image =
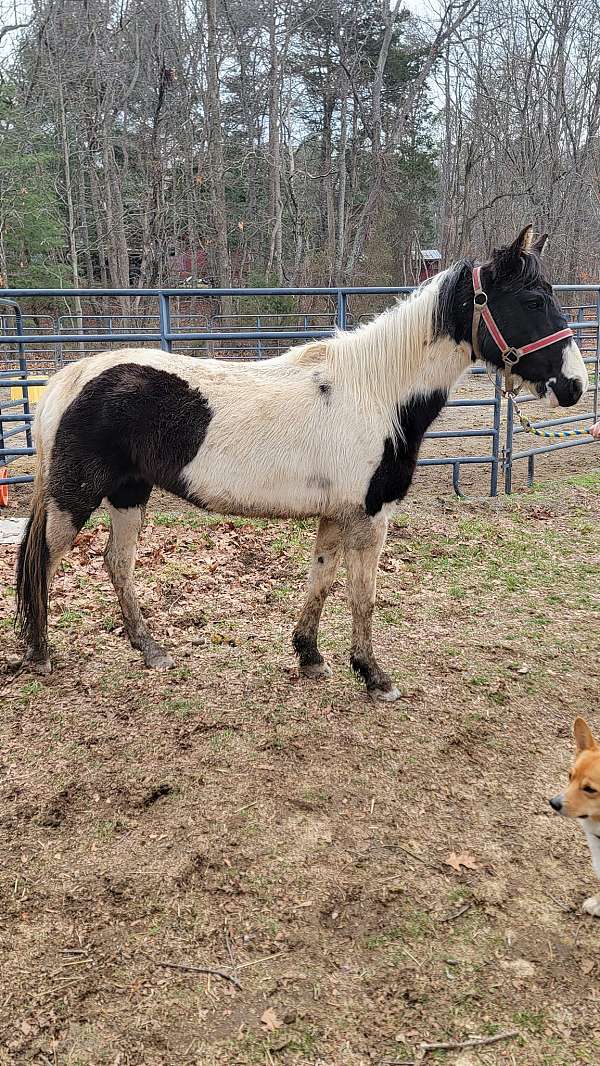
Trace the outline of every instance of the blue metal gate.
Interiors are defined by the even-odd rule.
[[[32,409],[31,390],[40,387],[63,363],[121,344],[157,344],[166,351],[179,350],[201,356],[206,354],[235,359],[265,358],[289,347],[290,343],[331,336],[336,329],[351,328],[385,304],[412,291],[406,287],[367,287],[258,289],[162,289],[4,290],[0,302],[0,467],[8,468],[0,484],[21,484],[34,480],[29,470],[8,469],[25,465],[34,452],[31,436]],[[471,465],[489,467],[489,495],[497,496],[499,471],[504,471],[505,491],[511,492],[513,463],[528,460],[528,477],[533,478],[535,455],[588,442],[585,438],[572,442],[515,450],[515,439],[521,431],[515,424],[511,403],[507,406],[506,439],[501,445],[501,397],[498,379],[481,395],[484,370],[475,366],[466,379],[467,387],[451,398],[446,407],[489,412],[483,425],[431,430],[425,437],[431,441],[465,441],[450,454],[435,454],[419,459],[420,466],[449,466],[455,492],[461,496],[461,469]],[[592,410],[577,416],[567,416],[542,424],[556,426],[596,418],[598,405],[600,286],[559,286],[557,292],[585,294],[572,325],[586,341],[585,359],[595,367]],[[21,304],[26,300],[33,308],[64,300],[69,307],[75,296],[86,302],[86,312],[24,314]],[[221,300],[227,296],[236,304],[235,313],[227,318],[219,313]],[[473,454],[465,450],[466,442],[480,440],[488,446]],[[100,315],[87,309],[89,301],[100,302],[104,309]]]

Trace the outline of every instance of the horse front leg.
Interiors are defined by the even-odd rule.
[[[342,539],[341,527],[336,521],[322,516],[319,522],[305,599],[301,614],[293,633],[293,645],[299,660],[299,668],[302,675],[313,678],[331,676],[331,670],[318,649],[317,641],[319,624],[324,603],[334,581],[341,553]]]
[[[365,518],[350,526],[344,535],[344,545],[347,574],[348,597],[352,614],[351,666],[365,681],[368,693],[372,698],[385,701],[394,701],[401,695],[388,675],[377,662],[372,648],[372,617],[375,604],[377,569],[381,553],[386,540],[388,524],[386,516],[381,515],[373,519]]]

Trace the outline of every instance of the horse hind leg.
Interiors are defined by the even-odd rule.
[[[168,653],[151,635],[143,618],[133,579],[135,562],[135,553],[139,535],[143,525],[146,504],[150,493],[150,487],[138,483],[126,487],[108,498],[108,509],[111,521],[111,528],[104,559],[119,602],[129,640],[134,648],[142,652],[145,664],[150,668],[163,670],[174,666],[174,661]]]
[[[375,519],[364,519],[346,531],[344,541],[348,594],[352,615],[351,667],[365,680],[368,693],[372,698],[385,701],[395,701],[401,694],[375,659],[372,643],[372,618],[375,601],[378,562],[387,536],[387,519],[381,516]]]
[[[304,604],[293,634],[293,645],[299,660],[299,668],[302,675],[314,678],[331,676],[331,670],[318,649],[317,641],[319,624],[324,604],[335,578],[342,546],[341,528],[337,522],[328,518],[320,518]]]

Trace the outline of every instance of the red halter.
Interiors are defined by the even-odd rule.
[[[568,327],[518,348],[508,345],[496,323],[489,309],[487,295],[481,285],[481,267],[477,266],[473,268],[472,276],[474,291],[474,310],[472,328],[472,347],[476,356],[481,357],[478,341],[478,330],[480,318],[483,318],[487,328],[501,354],[504,366],[506,392],[511,393],[515,392],[512,380],[512,371],[521,358],[528,354],[546,347],[558,341],[574,336],[573,331]]]

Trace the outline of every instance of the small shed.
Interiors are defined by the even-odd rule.
[[[423,282],[432,277],[440,271],[442,258],[441,252],[437,249],[419,249],[417,253],[417,257],[415,273],[418,277],[419,283]]]

